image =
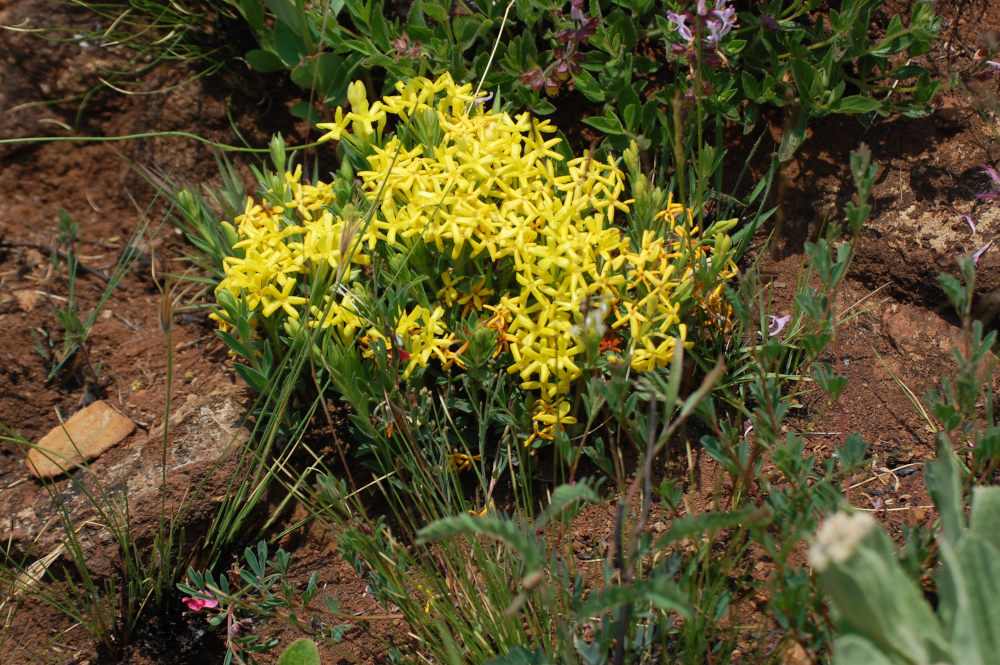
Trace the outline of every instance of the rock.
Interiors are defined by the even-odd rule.
[[[29,312],[35,309],[41,301],[42,297],[36,289],[20,289],[10,292],[22,312]]]
[[[93,460],[132,433],[136,423],[113,409],[103,401],[98,400],[74,414],[70,419],[52,429],[28,452],[26,465],[33,475],[39,478],[51,478],[76,468],[77,463]]]
[[[159,523],[163,474],[162,461],[163,425],[135,434],[126,445],[113,446],[91,464],[85,473],[76,473],[38,483],[19,483],[8,492],[7,505],[20,507],[0,524],[0,539],[15,557],[37,557],[56,550],[65,538],[60,512],[77,530],[83,552],[93,575],[98,578],[113,574],[117,547],[111,532],[102,521],[102,514],[130,533],[142,549],[150,546]],[[169,420],[167,460],[167,519],[180,515],[188,533],[200,533],[210,523],[239,469],[239,459],[249,433],[243,426],[247,390],[235,389],[228,377],[219,373],[206,382],[206,394],[178,395]],[[126,496],[128,504],[127,527],[122,509]]]
[[[782,665],[810,665],[814,662],[804,647],[795,641],[783,654],[781,660]]]

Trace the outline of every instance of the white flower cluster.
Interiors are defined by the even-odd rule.
[[[858,545],[873,528],[877,528],[877,523],[869,514],[862,512],[850,513],[841,511],[826,519],[820,526],[807,556],[809,564],[818,572],[822,572],[832,563],[842,563],[854,552]]]

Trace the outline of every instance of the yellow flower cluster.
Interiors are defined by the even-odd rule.
[[[271,192],[281,197],[281,205],[258,204],[249,198],[242,215],[236,217],[233,224],[221,222],[238,241],[232,246],[241,255],[224,258],[225,277],[215,290],[226,289],[239,298],[241,294],[246,298],[250,310],[270,318],[278,309],[297,321],[300,307],[307,302],[306,298],[294,294],[300,276],[321,268],[340,269],[341,258],[345,251],[340,242],[345,230],[345,220],[334,217],[329,207],[334,199],[332,189],[322,183],[315,186],[301,183],[301,166],[284,175],[284,192]],[[365,266],[370,258],[362,252],[355,252],[349,263]]]
[[[662,233],[647,232],[637,243],[614,225],[616,211],[629,211],[622,197],[626,178],[613,162],[586,157],[564,160],[553,125],[524,113],[515,116],[486,110],[474,97],[471,85],[458,85],[447,74],[434,81],[422,78],[396,84],[397,94],[369,104],[360,81],[349,86],[350,112],[339,108],[323,139],[347,140],[364,152],[370,168],[358,173],[364,193],[377,208],[370,224],[360,231],[362,248],[351,256],[352,264],[365,265],[378,244],[404,253],[419,248],[448,259],[453,268],[429,277],[440,286],[430,309],[419,304],[399,313],[395,332],[408,356],[405,376],[436,357],[445,365],[461,365],[454,332],[448,331],[445,307],[480,317],[480,324],[498,330],[498,351],[510,351],[509,373],[518,375],[525,390],[539,391],[535,436],[550,439],[556,426],[572,421],[561,398],[580,375],[587,330],[627,335],[624,349],[634,370],[645,371],[670,363],[676,339],[686,340],[687,328],[679,313],[681,299],[700,296],[704,310],[722,312],[721,293],[693,294],[693,266],[714,256],[726,263],[723,280],[736,273],[728,257],[728,238],[719,236],[705,243],[688,210],[671,201],[663,212]],[[235,220],[243,257],[226,259],[226,278],[218,287],[246,297],[251,308],[267,318],[279,310],[296,321],[306,299],[296,295],[295,282],[321,264],[341,271],[346,223],[329,212],[332,188],[325,184],[305,185],[298,171],[287,175],[283,205],[269,208],[248,202],[246,212]],[[346,345],[363,335],[396,346],[365,321],[346,288],[312,309],[309,324],[335,328]],[[439,141],[410,140],[413,124],[434,122]],[[397,133],[382,141],[390,115]],[[297,211],[292,224],[284,211]]]

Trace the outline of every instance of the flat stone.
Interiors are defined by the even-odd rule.
[[[80,410],[65,422],[65,426],[58,425],[48,432],[28,453],[26,465],[33,475],[39,478],[51,478],[76,468],[76,464],[94,459],[132,433],[136,427],[134,422],[116,411],[104,402],[99,400]]]
[[[12,291],[11,294],[17,302],[20,309],[25,312],[33,311],[40,303],[42,299],[42,295],[35,289],[22,289]]]

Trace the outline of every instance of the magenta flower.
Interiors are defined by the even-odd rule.
[[[768,314],[770,321],[768,328],[768,336],[773,337],[781,332],[790,320],[791,316],[787,315],[780,317]]]
[[[217,607],[219,603],[217,600],[211,598],[195,597],[186,597],[182,599],[182,603],[190,610],[196,612],[200,611],[203,609],[211,609]]]

